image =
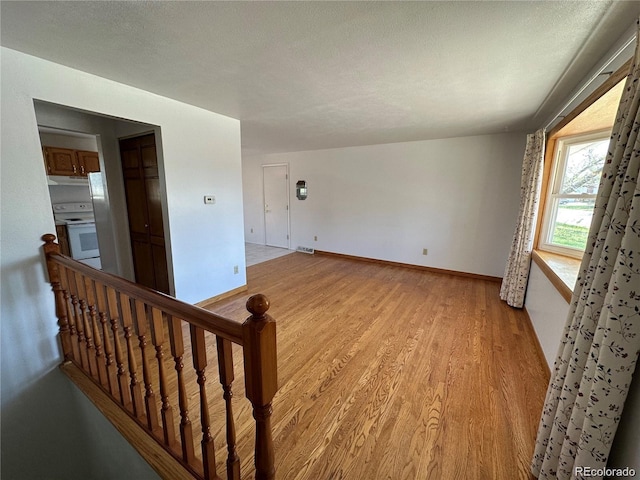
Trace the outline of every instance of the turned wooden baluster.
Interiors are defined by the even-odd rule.
[[[121,300],[120,304],[122,313],[123,327],[126,342],[128,358],[130,381],[130,389],[132,397],[133,415],[140,419],[144,419],[145,413],[142,398],[141,386],[137,376],[137,365],[134,347],[132,338],[133,334],[133,323],[130,297],[124,294],[120,294]]]
[[[109,391],[115,399],[118,394],[118,385],[116,379],[116,375],[113,350],[111,345],[110,332],[107,309],[107,304],[104,285],[96,281],[95,286],[98,310],[98,315],[102,328],[102,332],[104,344],[104,350],[106,361],[107,379]],[[114,344],[118,342],[117,336],[114,340]]]
[[[97,310],[96,305],[96,297],[93,279],[87,277],[83,277],[87,305],[89,317],[93,332],[93,337],[99,381],[103,388],[107,389],[109,385],[108,380],[105,357],[103,349]]]
[[[123,406],[130,406],[131,398],[124,362],[124,358],[118,332],[119,328],[119,314],[117,298],[117,292],[112,288],[107,286],[106,291],[111,328],[113,333],[115,356],[117,367],[117,378],[118,388],[120,395],[120,401]]]
[[[67,318],[69,325],[72,349],[72,354],[73,360],[77,363],[81,363],[80,342],[76,325],[77,320],[75,317],[76,311],[71,302],[71,298],[68,280],[68,273],[66,267],[59,266],[59,271],[61,283],[63,290],[65,303],[65,307],[67,312]]]
[[[90,322],[91,318],[87,310],[86,294],[84,291],[83,275],[75,271],[71,273],[75,279],[76,289],[78,297],[80,315],[83,322],[89,368],[89,372],[92,377],[97,378],[98,376],[98,371],[95,347],[93,341],[93,329]]]
[[[84,318],[80,306],[78,296],[75,274],[72,270],[65,269],[71,298],[71,307],[78,332],[78,344],[80,352],[80,365],[85,372],[89,372],[89,364],[86,337],[84,333]]]
[[[141,351],[143,378],[145,389],[145,404],[147,415],[147,428],[156,434],[159,427],[158,416],[156,405],[156,398],[152,387],[151,378],[151,374],[146,352],[147,341],[146,337],[147,331],[147,323],[148,321],[144,302],[134,299],[135,311],[135,321],[136,329],[139,341],[139,347]]]
[[[272,400],[277,390],[276,322],[266,312],[270,305],[269,301],[266,296],[259,294],[249,298],[246,305],[248,311],[252,314],[243,324],[243,344],[246,396],[251,401],[253,408],[253,414],[256,424],[255,462],[257,480],[271,480],[275,478],[274,455],[274,450],[271,426]]]
[[[169,400],[169,392],[164,365],[164,356],[163,347],[165,339],[164,332],[162,311],[152,306],[151,311],[152,326],[151,330],[152,336],[152,341],[155,347],[157,360],[161,401],[161,415],[163,427],[163,439],[166,445],[173,446],[176,440],[174,422],[173,410]]]
[[[223,397],[225,401],[226,411],[226,435],[228,455],[226,464],[227,468],[227,480],[240,480],[240,461],[236,449],[236,435],[232,404],[233,391],[232,393],[232,384],[234,380],[234,374],[232,348],[232,342],[217,335],[216,340],[220,382],[223,388]]]
[[[191,340],[193,356],[193,364],[196,371],[200,395],[200,414],[202,433],[203,433],[201,442],[202,450],[202,458],[205,480],[209,480],[216,477],[216,465],[214,444],[210,429],[210,423],[208,405],[205,385],[206,385],[205,371],[207,364],[205,338],[204,331],[200,328],[190,325]]]
[[[168,323],[171,353],[174,359],[177,376],[179,406],[181,419],[180,424],[180,432],[182,455],[183,460],[188,464],[191,465],[195,457],[192,430],[192,425],[189,417],[188,406],[188,400],[183,375],[184,363],[183,365],[184,345],[182,327],[182,322],[178,319],[168,314],[167,319]]]
[[[52,234],[46,234],[41,239],[46,242],[43,248],[45,254],[50,283],[54,294],[56,315],[58,319],[62,349],[65,360],[71,359],[72,351],[70,333],[63,290],[61,283],[58,265],[51,259],[52,255],[61,253],[59,245],[55,241],[56,237]]]

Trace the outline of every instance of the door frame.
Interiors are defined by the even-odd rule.
[[[162,131],[160,127],[147,124],[142,124],[150,128],[134,132],[115,136],[117,147],[118,172],[121,191],[119,192],[122,203],[124,223],[128,246],[127,253],[130,262],[131,276],[131,280],[135,282],[135,268],[133,256],[133,248],[131,242],[131,234],[128,215],[128,208],[126,195],[125,182],[122,166],[122,153],[120,149],[120,141],[145,136],[153,133],[154,135],[160,192],[160,201],[163,225],[163,233],[165,245],[165,254],[167,265],[167,269],[169,289],[168,295],[175,295],[174,275],[169,225],[168,204],[167,206],[168,198],[166,186],[162,137]]]
[[[265,164],[261,165],[262,169],[262,195],[263,199],[262,203],[264,230],[264,245],[267,246],[267,224],[265,207],[266,203],[266,199],[264,183],[265,179],[264,173],[266,168],[273,167],[286,167],[286,186],[287,208],[287,249],[291,249],[291,217],[290,194],[290,181],[289,177],[290,173],[288,163],[277,163],[273,164]]]

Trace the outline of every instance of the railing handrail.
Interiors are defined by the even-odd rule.
[[[239,345],[243,345],[242,330],[242,323],[219,315],[194,305],[187,303],[175,298],[148,288],[112,274],[94,269],[77,261],[58,253],[49,253],[48,258],[57,263],[79,272],[88,277],[123,293],[132,298],[137,298],[160,309],[169,314],[182,319],[188,323],[225,338]]]
[[[232,342],[241,346],[244,362],[245,395],[252,405],[256,428],[254,458],[256,480],[275,480],[274,448],[271,424],[272,401],[277,389],[276,322],[267,313],[270,303],[266,295],[256,294],[247,299],[246,308],[250,315],[242,323],[229,319],[111,274],[99,271],[61,254],[55,235],[42,235],[49,279],[54,295],[64,361],[74,364],[97,385],[148,434],[198,479],[219,480],[216,468],[216,455],[209,412],[206,371],[208,365],[206,331],[215,335],[219,375],[226,410],[227,476],[228,480],[240,480],[240,461],[237,454],[232,404],[233,363]],[[185,347],[183,337],[183,326],[189,326],[191,356],[198,390],[202,459],[195,458],[193,431],[188,409],[189,399],[183,374]],[[180,417],[177,429],[170,391],[173,385],[177,392]],[[176,378],[168,380],[165,358],[167,352],[175,364]],[[159,384],[159,398],[154,390]],[[135,335],[138,341],[137,347],[132,339]]]

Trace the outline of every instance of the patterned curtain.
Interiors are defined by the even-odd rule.
[[[520,207],[517,226],[515,231],[510,253],[501,287],[500,298],[513,307],[522,308],[524,304],[524,300],[530,268],[530,262],[535,230],[536,221],[542,181],[545,139],[544,129],[527,136],[527,141],[523,164],[523,169],[521,181],[521,192]]]
[[[560,348],[555,362],[539,427],[536,446],[531,468],[535,477],[547,479],[586,479],[585,468],[601,469],[605,467],[627,395],[640,350],[640,189],[637,182],[640,171],[640,111],[640,50],[636,47],[635,59],[616,118],[609,150],[599,188],[586,252],[583,258]]]

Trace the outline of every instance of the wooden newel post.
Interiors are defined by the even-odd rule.
[[[253,405],[253,415],[256,421],[256,435],[255,456],[256,480],[270,480],[275,479],[274,450],[271,426],[272,400],[277,390],[276,322],[266,312],[270,305],[268,298],[260,293],[249,298],[246,306],[248,311],[252,314],[243,324],[243,330],[245,381],[246,395]]]
[[[72,349],[69,324],[68,321],[64,293],[61,283],[59,268],[57,264],[51,259],[51,255],[56,254],[61,254],[60,246],[55,242],[56,236],[52,234],[45,234],[40,238],[45,242],[43,249],[45,255],[49,279],[54,295],[55,301],[56,315],[58,319],[62,349],[65,361],[72,359]]]

